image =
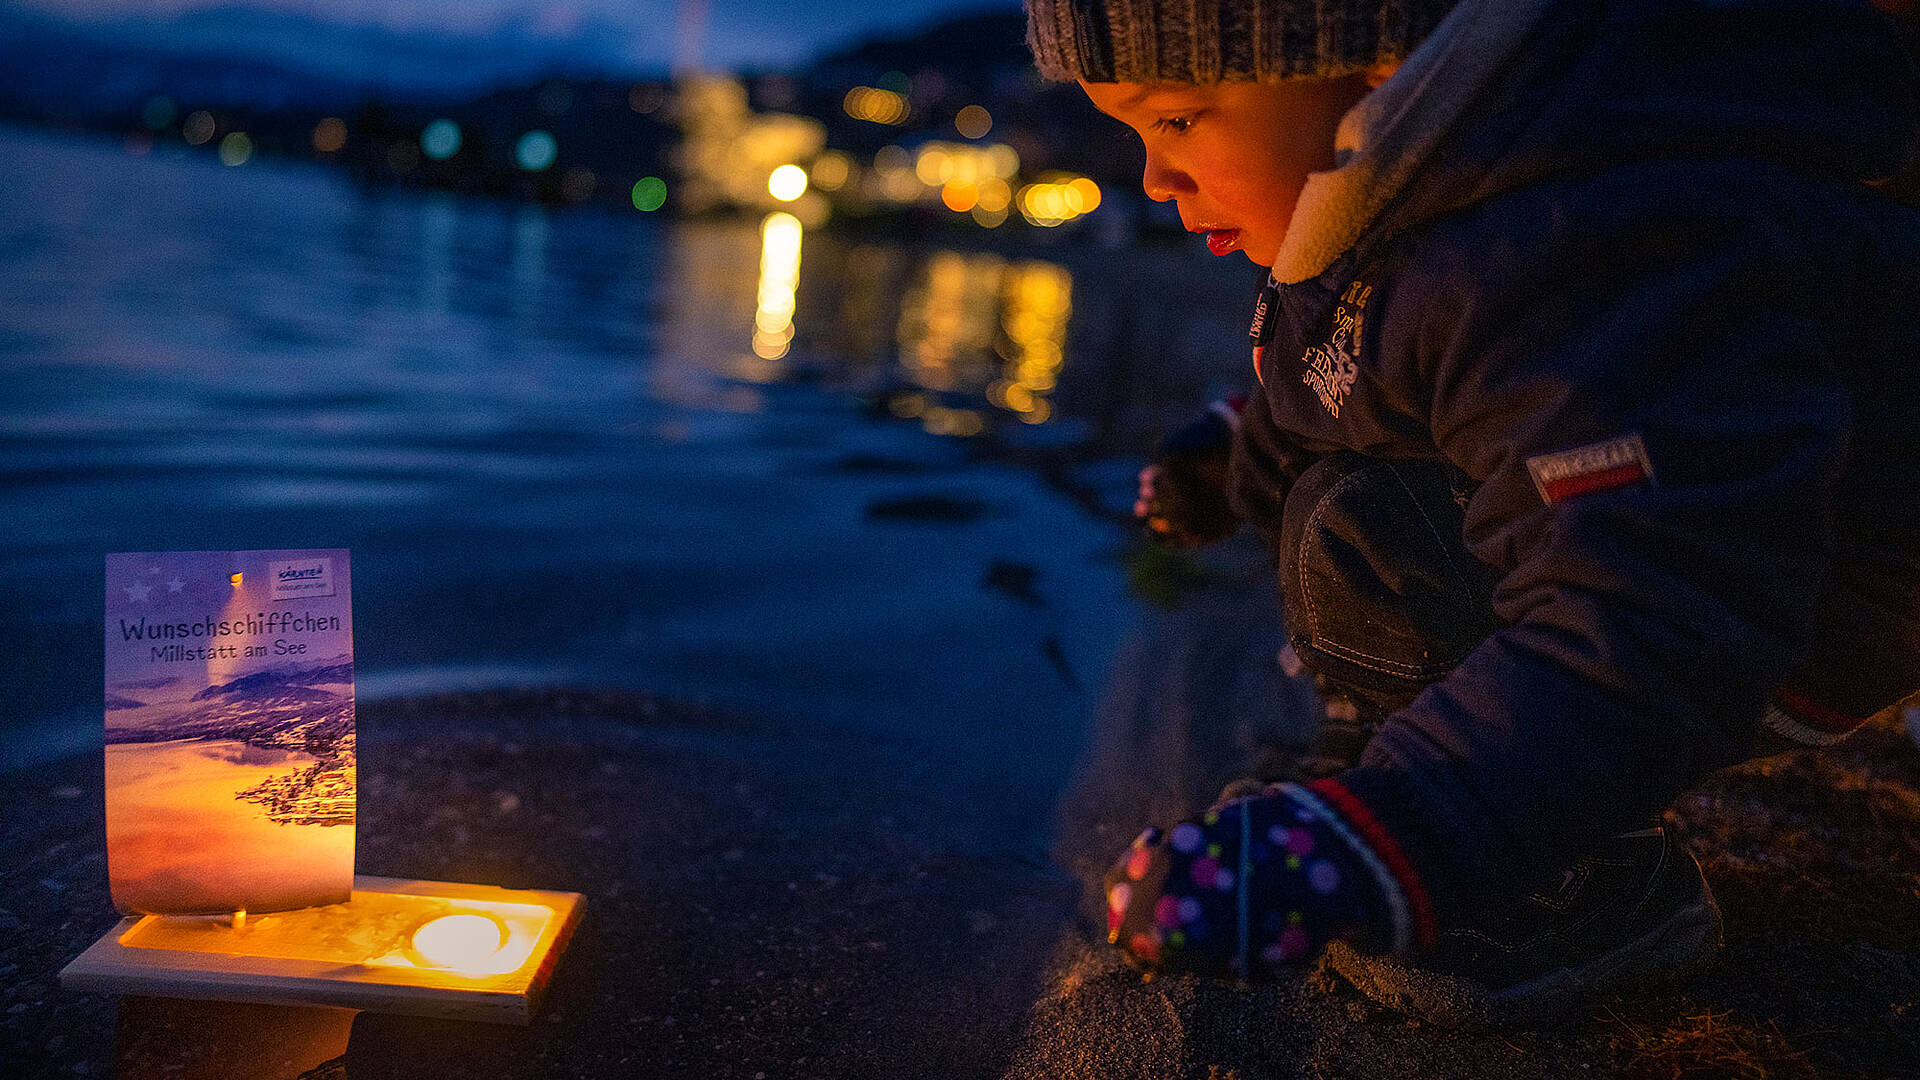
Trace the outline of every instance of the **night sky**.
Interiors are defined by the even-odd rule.
[[[671,0],[12,0],[13,5],[77,19],[163,18],[216,8],[240,8],[316,16],[345,24],[470,35],[491,33],[510,21],[531,27],[539,36],[555,38],[611,34],[632,39],[631,56],[639,64],[663,64],[671,58],[671,35],[661,31],[674,25],[679,5]],[[810,0],[796,5],[787,0],[709,0],[704,60],[720,67],[778,67],[794,64],[862,38],[919,29],[945,16],[984,10],[1016,10],[1019,0],[899,0],[881,5],[868,0]]]

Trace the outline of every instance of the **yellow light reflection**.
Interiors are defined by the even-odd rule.
[[[1023,422],[1039,425],[1051,416],[1051,407],[1044,396],[1055,388],[1059,371],[1063,363],[1066,328],[1071,311],[1071,275],[1064,267],[1034,260],[1010,268],[1004,283],[1001,327],[1010,348],[1001,348],[1003,378],[988,394],[994,404],[1018,415]]]
[[[767,215],[762,224],[762,245],[757,307],[751,344],[754,354],[765,360],[780,360],[788,353],[794,334],[793,317],[795,313],[802,240],[804,229],[798,218],[788,213],[777,212]]]

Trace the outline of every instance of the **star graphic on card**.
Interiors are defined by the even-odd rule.
[[[152,587],[142,583],[124,587],[130,601],[147,602]]]
[[[169,593],[180,593],[183,589],[185,583],[178,576],[167,582]]]

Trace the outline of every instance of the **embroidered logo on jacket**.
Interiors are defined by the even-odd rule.
[[[1335,310],[1331,337],[1326,344],[1310,349],[1303,358],[1306,369],[1301,376],[1301,382],[1311,388],[1332,417],[1339,418],[1342,406],[1357,379],[1358,370],[1355,357],[1359,351],[1364,324],[1365,307],[1372,288],[1356,280],[1348,286]]]
[[[1527,458],[1528,469],[1544,503],[1551,505],[1570,497],[1597,492],[1617,490],[1641,483],[1655,485],[1653,470],[1640,435],[1636,433],[1606,441],[1559,452]]]

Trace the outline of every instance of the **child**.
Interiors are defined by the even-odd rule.
[[[1453,1022],[1542,1019],[1598,991],[1703,964],[1717,944],[1720,919],[1693,860],[1657,826],[1663,806],[1710,772],[1779,746],[1827,742],[1920,687],[1920,447],[1920,217],[1872,189],[1899,171],[1916,144],[1915,77],[1887,22],[1869,6],[1821,0],[1431,0],[1028,0],[1029,41],[1044,76],[1072,81],[1145,142],[1144,188],[1222,255],[1237,251],[1272,270],[1254,308],[1252,398],[1218,433],[1231,441],[1230,506],[1268,538],[1280,573],[1291,653],[1345,701],[1357,738],[1328,776],[1224,799],[1200,819],[1142,834],[1107,880],[1111,938],[1139,967],[1247,976],[1327,954],[1361,989]],[[1232,525],[1209,524],[1206,468],[1148,471],[1140,510],[1160,533],[1197,543]]]

